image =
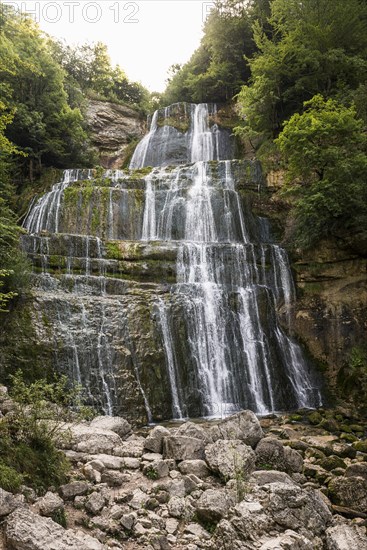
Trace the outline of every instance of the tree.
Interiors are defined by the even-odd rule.
[[[245,131],[247,135],[261,137],[265,141],[276,137],[281,130],[283,121],[288,119],[293,113],[301,111],[303,103],[319,93],[327,97],[342,98],[351,97],[351,92],[367,81],[367,4],[359,0],[341,0],[302,0],[274,0],[271,4],[271,16],[268,21],[271,30],[258,20],[254,27],[254,37],[258,52],[248,61],[251,69],[251,78],[248,84],[243,87],[238,97],[238,102],[245,120]]]
[[[167,88],[163,96],[163,102],[167,104],[179,101],[208,102],[225,102],[231,100],[240,89],[241,85],[247,80],[250,74],[248,66],[244,59],[244,55],[251,56],[255,47],[252,37],[251,24],[252,20],[248,2],[231,0],[217,1],[205,24],[203,37],[200,46],[194,53],[188,63],[182,66],[177,64],[170,67]]]
[[[358,243],[360,249],[365,248],[367,237],[367,137],[365,133],[363,121],[357,118],[355,107],[347,107],[332,99],[325,99],[319,94],[304,104],[304,112],[294,114],[284,125],[283,131],[275,141],[279,148],[286,162],[288,187],[295,204],[296,231],[295,240],[297,244],[307,247],[325,237],[333,237]]]

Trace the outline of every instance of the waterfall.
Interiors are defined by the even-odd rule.
[[[60,180],[45,194],[32,202],[25,217],[24,226],[28,233],[22,236],[22,246],[33,265],[33,291],[35,303],[32,323],[42,347],[52,351],[55,369],[83,385],[88,403],[105,414],[121,414],[133,420],[196,417],[221,417],[247,407],[259,414],[321,405],[322,400],[318,381],[291,332],[295,292],[287,254],[272,238],[268,220],[254,216],[240,194],[243,189],[253,191],[263,184],[258,161],[233,160],[233,145],[229,131],[219,127],[220,114],[215,105],[179,103],[156,111],[152,118],[149,132],[137,146],[129,169],[100,171],[87,169],[65,170]],[[150,165],[152,170],[134,171]]]
[[[220,144],[220,130],[209,126],[209,118],[216,111],[205,103],[191,107],[191,125],[189,135],[191,164],[168,170],[156,167],[146,178],[145,204],[142,240],[178,241],[177,282],[172,288],[172,300],[164,302],[160,297],[157,307],[171,390],[173,417],[181,418],[185,410],[190,415],[217,416],[219,412],[247,407],[261,414],[289,408],[314,407],[322,402],[314,379],[298,345],[281,327],[276,309],[284,307],[289,326],[295,293],[286,252],[276,244],[272,244],[267,221],[263,219],[246,220],[244,215],[232,172],[232,160],[218,161],[216,171],[209,161],[219,158]],[[151,130],[150,137],[141,143],[141,149],[146,147],[144,159],[152,145],[152,135],[158,131],[156,124]],[[175,324],[185,332],[188,341],[184,344],[175,333]],[[180,350],[185,345],[185,364],[179,364]],[[184,383],[184,370],[190,371],[191,375]],[[181,312],[179,321],[175,308]]]

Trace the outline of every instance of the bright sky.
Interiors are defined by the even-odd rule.
[[[213,5],[213,1],[191,0],[138,0],[134,1],[116,0],[41,0],[37,1],[3,0],[4,4],[10,4],[33,15],[45,32],[57,38],[63,38],[70,44],[101,41],[107,45],[113,64],[118,64],[125,70],[130,80],[139,81],[151,91],[164,91],[168,67],[175,63],[185,63],[199,45],[204,21]]]

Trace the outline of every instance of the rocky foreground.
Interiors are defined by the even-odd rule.
[[[337,421],[323,418],[318,411],[305,416],[265,418],[259,421],[251,411],[243,411],[224,420],[205,424],[188,422],[172,427],[157,426],[133,432],[127,420],[115,417],[99,417],[88,423],[65,426],[64,451],[73,465],[72,480],[57,491],[50,489],[45,496],[38,499],[30,489],[17,496],[0,489],[0,515],[2,519],[3,550],[116,550],[120,549],[173,550],[222,549],[367,550],[367,443],[363,425],[352,423],[339,415],[345,426],[345,432],[334,435],[324,429],[332,429]]]

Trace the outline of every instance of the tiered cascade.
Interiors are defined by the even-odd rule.
[[[31,235],[23,237],[23,246],[34,262],[38,308],[47,319],[47,323],[36,323],[40,338],[52,337],[56,367],[84,385],[89,399],[107,414],[120,413],[130,417],[135,412],[145,410],[147,418],[220,416],[242,408],[249,408],[260,414],[287,409],[318,406],[321,402],[318,384],[298,345],[289,334],[294,296],[294,289],[286,252],[271,241],[267,220],[253,216],[243,197],[248,189],[256,189],[263,184],[258,162],[231,160],[233,148],[228,132],[219,128],[215,106],[179,104],[154,113],[150,131],[137,147],[129,170],[96,174],[92,171],[66,171],[61,182],[31,207],[24,224]],[[144,169],[149,163],[154,169]]]

